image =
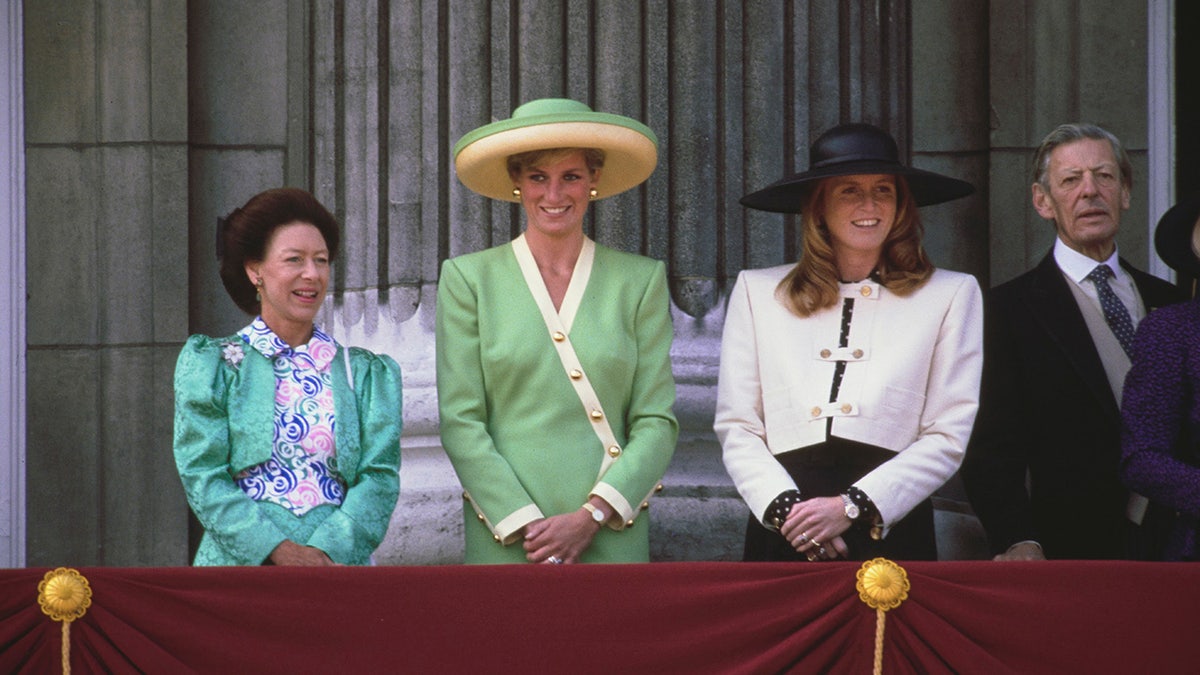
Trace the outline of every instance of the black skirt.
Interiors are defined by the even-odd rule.
[[[793,479],[804,498],[835,496],[842,494],[857,480],[894,456],[894,452],[879,447],[834,437],[825,442],[775,456]],[[932,501],[927,498],[899,522],[894,524],[885,539],[877,540],[870,538],[870,523],[856,523],[842,535],[849,550],[848,560],[863,561],[882,556],[894,560],[937,560],[937,553]],[[806,556],[795,550],[779,532],[762,526],[753,513],[749,518],[745,538],[744,561],[807,561]]]

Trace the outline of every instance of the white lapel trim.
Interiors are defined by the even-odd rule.
[[[595,242],[586,236],[560,309],[556,311],[526,239],[523,233],[512,242],[513,250],[528,287],[540,309],[546,304],[552,313],[556,314],[564,331],[569,334],[581,304],[593,267],[595,251]]]
[[[586,237],[560,311],[556,311],[523,233],[512,242],[514,253],[527,285],[538,307],[567,377],[576,393],[603,448],[602,461],[597,479],[600,484],[608,470],[625,451],[617,440],[599,400],[575,352],[569,336],[570,327],[579,308],[593,268],[595,243]],[[616,488],[600,490],[600,486],[591,494],[598,494],[612,505],[621,517],[610,520],[608,527],[619,531],[632,523],[635,516],[634,508]],[[657,489],[657,485],[643,498],[645,503]]]
[[[564,372],[576,393],[591,424],[605,451],[598,478],[602,477],[622,450],[609,424],[608,419],[575,352],[569,336],[569,326],[579,307],[594,258],[594,242],[585,237],[584,244],[560,311],[556,310],[523,234],[512,242],[514,253],[527,285],[538,307],[557,353],[564,368]]]

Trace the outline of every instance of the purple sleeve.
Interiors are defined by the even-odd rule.
[[[1195,389],[1200,380],[1200,304],[1191,302],[1157,310],[1149,314],[1139,325],[1135,338],[1131,367],[1124,385],[1122,405],[1122,444],[1121,477],[1130,489],[1172,509],[1194,516],[1200,516],[1200,469],[1176,458],[1176,450],[1180,444],[1196,442],[1188,428],[1195,428],[1198,406]]]

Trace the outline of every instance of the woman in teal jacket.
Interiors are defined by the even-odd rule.
[[[328,288],[330,265],[339,247],[338,223],[317,200],[303,190],[287,188],[261,192],[222,222],[218,242],[222,279],[230,297],[255,320],[232,337],[193,336],[186,342],[176,365],[174,449],[177,467],[189,502],[205,531],[194,560],[194,565],[305,565],[366,564],[385,533],[398,496],[399,440],[401,429],[401,383],[398,365],[390,357],[340,345],[313,323]]]
[[[672,410],[675,392],[669,355],[672,336],[665,268],[661,262],[599,246],[584,234],[582,222],[590,201],[632,188],[646,179],[656,164],[656,141],[650,129],[626,117],[594,112],[580,102],[546,98],[519,106],[512,118],[481,127],[463,137],[454,148],[458,176],[467,187],[486,196],[523,205],[526,231],[511,243],[445,261],[439,281],[437,315],[437,374],[442,442],[465,489],[466,562],[475,563],[646,562],[649,558],[648,518],[640,517],[673,455],[678,429]]]

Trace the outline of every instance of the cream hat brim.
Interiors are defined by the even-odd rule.
[[[535,150],[562,148],[596,148],[605,152],[605,160],[596,189],[598,199],[616,195],[639,185],[650,176],[657,164],[657,141],[650,129],[627,117],[593,112],[581,103],[561,99],[577,107],[572,111],[530,115],[492,123],[467,134],[455,146],[455,166],[458,177],[466,187],[485,196],[504,201],[516,202],[520,199],[513,195],[514,182],[508,173],[507,161],[509,156]],[[532,102],[542,104],[560,100]]]

